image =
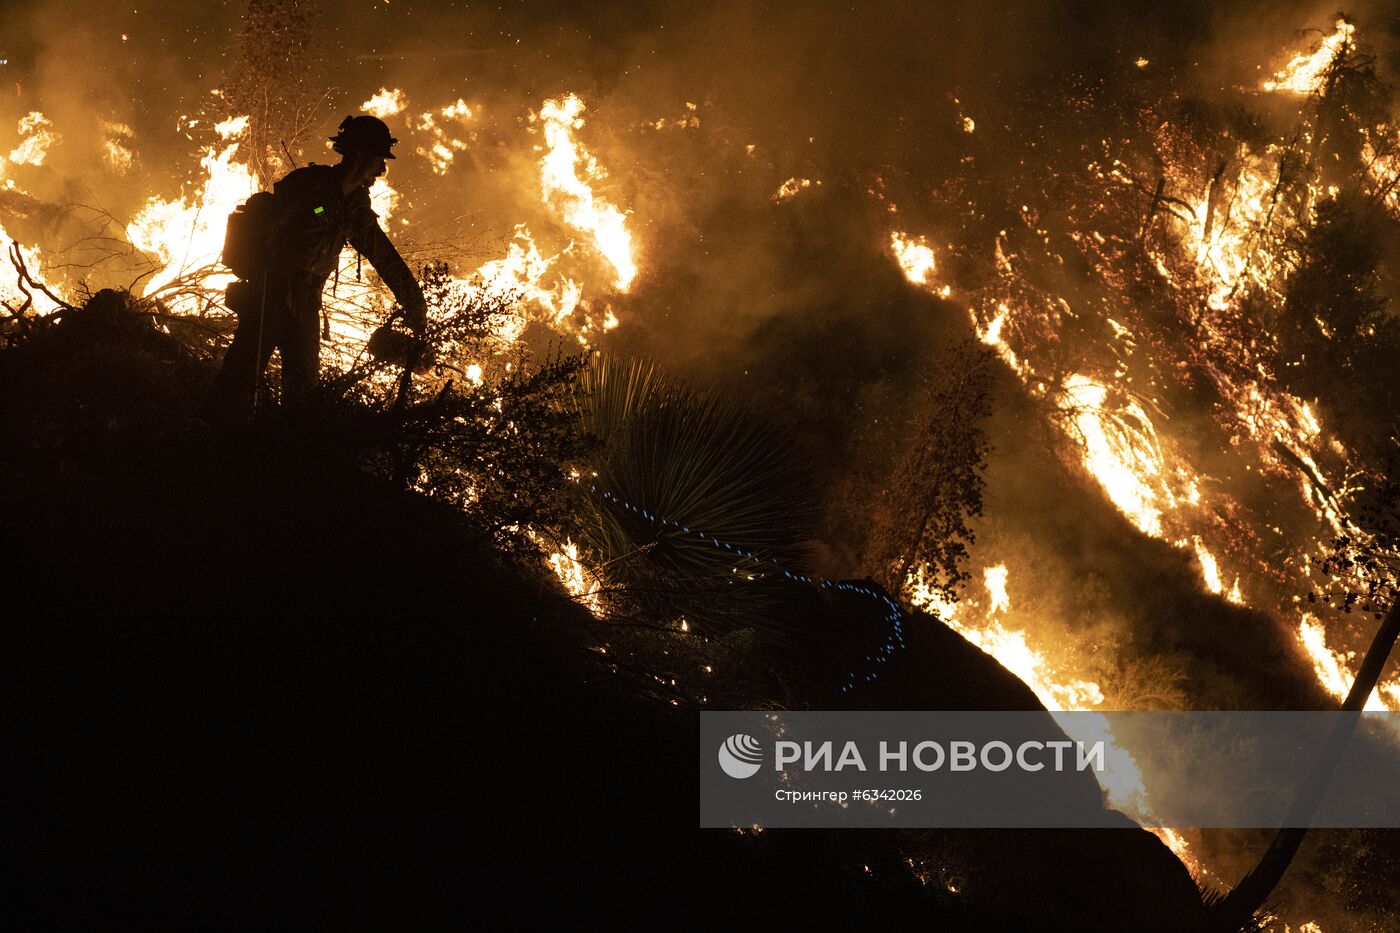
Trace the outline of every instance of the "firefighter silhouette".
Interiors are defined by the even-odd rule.
[[[420,340],[426,327],[426,302],[414,276],[382,229],[370,203],[369,188],[384,172],[396,141],[385,122],[371,116],[346,117],[331,141],[342,161],[332,166],[312,164],[293,171],[274,184],[272,195],[255,195],[261,206],[236,233],[232,217],[224,261],[243,279],[228,290],[229,305],[239,316],[238,328],[210,392],[209,413],[221,419],[246,417],[253,411],[258,383],[274,349],[281,353],[283,403],[288,407],[302,406],[317,387],[322,295],[327,280],[336,269],[340,253],[347,242],[371,263],[402,307],[406,324]]]

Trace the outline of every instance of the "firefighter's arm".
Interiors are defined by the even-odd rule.
[[[356,217],[350,237],[351,245],[366,258],[388,286],[403,309],[407,325],[416,333],[421,334],[426,330],[426,302],[419,284],[407,265],[379,225],[375,216],[366,206],[362,215]]]

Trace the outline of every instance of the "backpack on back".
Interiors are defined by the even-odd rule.
[[[270,267],[278,223],[277,200],[271,192],[259,192],[252,195],[229,215],[222,255],[223,264],[243,280],[252,280],[267,272]]]

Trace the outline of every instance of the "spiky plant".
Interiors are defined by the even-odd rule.
[[[718,634],[747,626],[779,636],[791,630],[793,620],[783,620],[775,584],[788,579],[781,571],[799,572],[804,564],[801,542],[808,538],[812,513],[810,486],[785,434],[746,408],[661,374],[652,363],[598,356],[584,372],[576,398],[584,428],[600,440],[600,452],[580,485],[579,527],[574,532],[604,582],[615,609],[637,611],[655,623],[692,625]]]

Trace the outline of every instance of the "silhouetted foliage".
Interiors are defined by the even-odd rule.
[[[554,356],[536,362],[522,346],[502,347],[494,336],[513,311],[510,295],[486,296],[454,280],[441,265],[424,269],[425,294],[433,311],[428,336],[442,359],[436,375],[412,378],[399,369],[364,355],[343,373],[323,373],[322,392],[305,410],[286,411],[264,405],[246,440],[249,445],[292,433],[294,445],[310,458],[356,466],[459,508],[484,536],[510,551],[537,551],[528,533],[530,524],[559,525],[563,520],[569,473],[591,449],[568,398],[584,362],[581,356]],[[31,474],[53,469],[128,432],[208,431],[194,416],[209,381],[209,331],[161,326],[167,317],[156,303],[105,290],[14,337],[15,344],[0,354],[0,385],[7,389],[3,420],[7,466]]]
[[[1394,605],[1400,580],[1400,483],[1395,479],[1396,457],[1391,456],[1391,474],[1380,479],[1373,488],[1365,492],[1355,508],[1350,533],[1334,538],[1330,552],[1321,566],[1326,581],[1317,589],[1307,594],[1308,602],[1316,606],[1326,606],[1346,613],[1365,612],[1380,617]]]
[[[1353,42],[1341,45],[1324,74],[1324,82],[1317,103],[1315,142],[1319,162],[1325,170],[1328,165],[1340,165],[1349,168],[1363,164],[1367,159],[1363,145],[1373,130],[1389,121],[1393,95],[1392,89],[1376,75],[1375,57],[1359,50]]]
[[[366,463],[399,483],[464,510],[497,544],[531,550],[530,525],[558,526],[564,519],[564,495],[570,477],[592,446],[569,399],[586,360],[580,355],[556,355],[537,362],[522,344],[501,348],[495,335],[512,314],[513,295],[484,294],[452,278],[445,265],[429,265],[421,272],[430,315],[427,338],[438,354],[437,376],[415,381],[397,367],[365,355],[343,373],[328,380],[322,423],[342,432],[346,444],[360,448]]]
[[[579,485],[580,503],[575,535],[604,580],[611,609],[619,615],[639,615],[653,622],[674,623],[681,619],[718,633],[756,625],[774,633],[768,612],[781,601],[765,580],[781,576],[776,569],[801,570],[804,562],[800,544],[808,535],[812,512],[809,485],[784,435],[753,413],[667,377],[648,363],[597,357],[585,372],[575,401],[586,431],[599,439],[601,450]],[[755,554],[757,562],[729,548]]]
[[[1382,260],[1378,225],[1384,220],[1369,209],[1356,207],[1350,200],[1331,198],[1318,203],[1315,221],[1302,245],[1299,268],[1290,279],[1279,325],[1279,344],[1284,376],[1295,393],[1320,399],[1337,421],[1346,425],[1351,438],[1368,440],[1373,446],[1386,441],[1400,412],[1400,381],[1395,374],[1394,361],[1400,357],[1400,326],[1388,312],[1386,299],[1381,293],[1377,270]]]
[[[946,354],[941,372],[927,390],[907,451],[875,506],[875,525],[867,558],[876,578],[893,592],[899,592],[912,569],[923,568],[926,581],[947,600],[956,601],[958,588],[968,576],[962,567],[975,536],[968,522],[981,514],[986,460],[990,447],[982,423],[990,411],[991,353],[984,345],[970,341]]]
[[[160,306],[114,290],[102,290],[77,307],[68,307],[43,318],[34,318],[24,329],[9,333],[0,361],[0,465],[11,476],[38,475],[90,457],[123,432],[165,430],[189,418],[207,384],[208,370],[196,351],[158,327],[162,316]]]

